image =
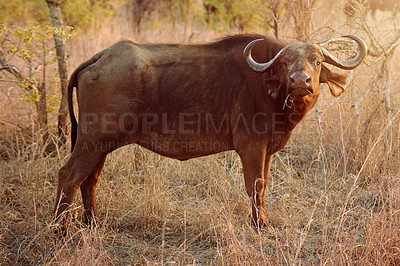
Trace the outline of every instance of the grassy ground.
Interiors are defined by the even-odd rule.
[[[250,224],[250,202],[245,191],[240,160],[233,151],[182,162],[162,157],[133,145],[119,149],[108,156],[97,190],[99,215],[94,228],[87,227],[79,221],[82,210],[80,195],[76,197],[69,225],[68,236],[64,242],[58,241],[53,232],[52,218],[57,172],[69,156],[68,148],[58,150],[49,155],[43,155],[44,145],[31,139],[41,139],[39,134],[30,138],[15,132],[10,135],[10,141],[1,144],[0,177],[0,264],[28,265],[33,264],[91,265],[104,264],[124,265],[133,264],[268,265],[316,264],[339,265],[347,264],[368,265],[400,265],[400,224],[399,115],[393,110],[390,125],[387,119],[387,110],[382,106],[366,127],[366,122],[383,95],[376,88],[360,106],[359,116],[351,106],[361,97],[377,70],[371,59],[370,65],[361,67],[353,72],[349,92],[345,94],[322,115],[320,126],[318,120],[321,112],[332,100],[325,86],[318,104],[298,127],[287,146],[275,156],[266,195],[267,216],[270,226],[260,230]],[[78,40],[71,49],[70,64],[75,66],[95,52],[116,40],[115,34],[125,37],[123,32],[105,30],[99,39]],[[398,56],[393,61],[391,97],[392,108],[398,109],[399,69]],[[153,34],[167,42],[175,36],[166,37],[164,30]],[[198,39],[207,40],[211,37],[199,33]],[[145,40],[161,40],[144,36]]]
[[[138,263],[161,264],[169,263],[188,264],[298,264],[369,264],[394,265],[400,263],[400,182],[397,165],[398,153],[385,155],[377,150],[383,145],[379,135],[365,151],[369,156],[358,163],[350,157],[352,144],[344,145],[347,159],[337,145],[327,140],[328,136],[307,137],[304,142],[304,127],[288,146],[275,157],[266,199],[267,215],[270,226],[259,231],[250,225],[250,203],[244,189],[240,162],[237,155],[232,152],[181,162],[165,158],[133,146],[127,146],[109,155],[97,192],[99,215],[96,228],[91,229],[81,224],[77,217],[81,211],[80,197],[76,198],[66,242],[57,241],[52,231],[51,220],[57,171],[68,156],[68,152],[61,150],[52,156],[42,157],[39,146],[31,145],[22,148],[21,152],[10,160],[1,162],[0,223],[1,260],[5,264],[123,264]],[[374,156],[386,156],[378,172],[371,175],[380,159]]]

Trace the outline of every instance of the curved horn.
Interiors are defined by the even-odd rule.
[[[251,52],[256,43],[257,43],[263,40],[264,39],[257,39],[252,41],[244,48],[243,54],[245,57],[248,64],[254,71],[259,72],[263,72],[267,70],[274,65],[274,64],[281,55],[284,49],[281,49],[275,57],[269,61],[265,63],[259,63],[254,60],[251,56]]]
[[[359,48],[359,52],[357,56],[354,58],[350,60],[342,60],[335,57],[331,54],[325,49],[321,47],[321,49],[323,53],[325,58],[324,62],[331,64],[338,67],[342,69],[349,70],[353,69],[362,63],[362,62],[366,56],[367,52],[367,47],[364,41],[360,38],[356,36],[352,35],[343,35],[342,37],[348,38],[354,40],[357,44]]]

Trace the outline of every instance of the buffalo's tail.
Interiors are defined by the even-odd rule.
[[[77,137],[77,129],[78,123],[74,113],[73,102],[73,91],[74,87],[76,87],[78,91],[78,84],[77,80],[79,75],[85,68],[98,61],[104,54],[107,50],[107,49],[104,50],[98,53],[88,60],[80,65],[72,74],[69,81],[68,88],[68,102],[69,114],[71,122],[71,152],[73,151],[76,143]]]
[[[77,120],[74,113],[73,106],[73,88],[78,85],[77,84],[76,80],[79,73],[78,69],[73,72],[69,81],[68,88],[68,102],[69,114],[71,122],[71,152],[73,151],[75,146],[77,135]]]

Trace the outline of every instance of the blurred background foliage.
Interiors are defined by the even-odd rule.
[[[269,29],[269,24],[273,17],[268,15],[272,10],[276,9],[279,14],[285,13],[288,0],[244,0],[240,1],[232,0],[180,0],[176,1],[170,0],[102,0],[98,1],[88,0],[65,0],[62,5],[62,10],[64,23],[77,29],[86,30],[92,28],[96,29],[109,19],[114,18],[118,8],[125,8],[132,11],[131,21],[134,27],[140,27],[143,21],[151,19],[153,23],[162,22],[158,20],[166,20],[173,23],[181,23],[193,18],[199,22],[207,24],[212,29],[218,31],[222,31],[228,28],[235,28],[240,31],[246,31],[261,27],[265,29]],[[12,1],[0,0],[0,7],[1,13],[0,20],[0,24],[24,26],[29,26],[38,23],[48,23],[50,14],[45,0],[16,0]]]
[[[98,1],[86,0],[66,0],[62,5],[62,11],[65,24],[77,28],[87,29],[90,26],[100,25],[101,23],[114,16],[115,12],[113,5],[119,4],[125,1],[120,0],[102,0]],[[3,13],[0,17],[0,24],[27,26],[37,23],[43,23],[50,22],[50,14],[46,0],[16,0],[14,1],[0,0],[0,9]]]

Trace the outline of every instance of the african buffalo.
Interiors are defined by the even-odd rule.
[[[361,64],[366,55],[366,45],[360,38],[351,35],[343,36],[355,41],[360,49],[357,56],[349,61],[336,58],[323,48],[315,44],[294,42],[287,45],[264,36],[256,35],[236,35],[212,43],[197,45],[163,44],[140,44],[125,40],[116,43],[80,65],[73,73],[69,82],[68,97],[71,125],[72,153],[68,161],[59,171],[55,213],[56,220],[69,207],[76,192],[80,187],[84,206],[84,218],[87,223],[96,214],[95,195],[96,184],[108,153],[124,145],[135,143],[164,156],[182,160],[213,154],[234,149],[241,157],[247,193],[252,200],[253,221],[261,226],[266,224],[264,197],[273,155],[284,147],[296,125],[315,104],[320,93],[320,83],[327,83],[333,96],[337,97],[345,90],[347,75],[331,72],[322,62],[347,70],[353,69]],[[79,124],[74,115],[72,94],[76,86],[79,109]]]

